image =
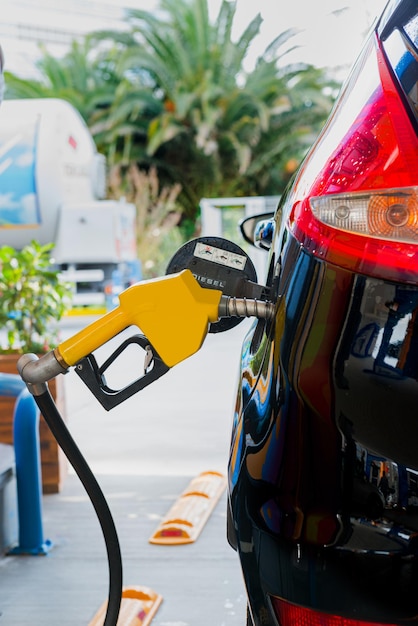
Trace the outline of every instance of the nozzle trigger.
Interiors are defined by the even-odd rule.
[[[90,354],[79,361],[75,366],[75,371],[104,408],[108,411],[115,407],[165,374],[170,368],[165,364],[154,350],[147,338],[143,335],[134,335],[124,341],[100,367],[94,355]],[[106,371],[128,346],[135,343],[145,350],[144,374],[140,377],[125,387],[118,389],[112,389],[107,385],[105,375]]]

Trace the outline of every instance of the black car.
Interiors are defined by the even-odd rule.
[[[244,340],[229,462],[228,539],[239,555],[248,595],[248,624],[259,626],[358,626],[368,624],[409,624],[418,621],[418,99],[418,5],[416,0],[390,1],[368,39],[319,138],[304,161],[271,221],[262,220],[255,232],[259,244],[270,249],[267,282],[271,300],[277,304],[274,320],[257,320]]]

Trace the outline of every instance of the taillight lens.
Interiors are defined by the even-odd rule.
[[[317,611],[312,609],[299,606],[279,598],[271,597],[271,600],[274,611],[281,626],[395,626],[388,623],[372,622],[348,618]]]
[[[329,195],[309,199],[311,208],[315,217],[323,223],[338,229],[371,237],[418,244],[418,188],[406,188],[402,189],[389,189],[378,192]]]
[[[381,278],[418,283],[418,141],[416,132],[396,88],[378,40],[372,37],[357,65],[326,128],[303,165],[296,181],[292,196],[295,201],[290,213],[289,224],[295,236],[306,249],[316,256],[351,270]]]

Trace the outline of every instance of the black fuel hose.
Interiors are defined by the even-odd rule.
[[[39,408],[52,433],[73,467],[85,489],[94,508],[102,530],[106,546],[109,569],[109,584],[108,603],[104,626],[116,626],[120,609],[122,594],[122,561],[119,540],[111,512],[103,493],[93,473],[66,426],[47,387],[46,392],[34,397]]]

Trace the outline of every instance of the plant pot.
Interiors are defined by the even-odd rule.
[[[42,488],[44,494],[56,493],[60,491],[68,471],[68,462],[64,454],[58,445],[42,415],[41,414],[39,426],[42,479]],[[0,443],[13,444],[13,414],[16,398],[0,396]],[[48,382],[49,389],[64,420],[66,420],[64,386],[64,381],[62,375]],[[21,355],[17,354],[0,354],[0,372],[5,373],[18,374],[16,364]]]

